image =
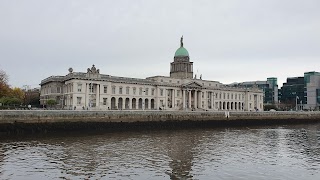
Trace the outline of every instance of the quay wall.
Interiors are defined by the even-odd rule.
[[[288,112],[283,111],[271,112],[225,112],[189,111],[185,112],[177,111],[100,111],[68,110],[0,110],[0,132],[14,131],[18,130],[27,131],[48,131],[56,129],[64,130],[81,129],[97,129],[106,127],[109,128],[122,128],[122,126],[132,126],[136,127],[141,126],[187,126],[185,125],[192,126],[201,124],[205,126],[210,125],[214,126],[219,125],[264,125],[273,124],[296,123],[320,122],[320,111],[308,112],[296,112],[292,111]]]
[[[105,111],[61,110],[0,110],[0,124],[7,123],[36,123],[53,122],[75,122],[79,121],[84,122],[128,122],[163,121],[183,121],[187,120],[196,121],[238,120],[279,120],[283,119],[302,120],[320,120],[320,111],[299,112],[291,111],[262,112],[228,112],[229,116],[227,117],[225,112],[189,111],[185,112],[179,111]]]

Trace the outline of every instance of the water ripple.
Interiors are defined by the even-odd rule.
[[[1,139],[0,144],[0,179],[320,179],[320,124],[312,125],[277,126],[260,127],[228,128],[175,130],[124,132],[117,132],[98,134],[76,134],[45,136],[18,137],[9,139]]]

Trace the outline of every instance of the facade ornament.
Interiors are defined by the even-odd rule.
[[[253,86],[252,87],[253,90],[258,90],[259,88],[259,87],[256,82],[255,82]]]
[[[73,73],[73,68],[69,67],[71,68],[68,69],[69,73]]]
[[[94,74],[100,74],[100,72],[98,68],[97,70],[94,64],[93,64],[90,70],[90,68],[87,68],[87,73]]]
[[[94,64],[93,64],[91,68],[87,68],[87,75],[85,76],[92,78],[100,78],[100,70],[96,68]]]

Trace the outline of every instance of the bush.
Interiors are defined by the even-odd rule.
[[[270,111],[271,109],[278,110],[278,109],[275,105],[271,104],[267,104],[269,105],[264,105],[264,111]]]
[[[4,105],[20,105],[22,102],[20,99],[12,97],[2,97],[1,99],[0,97],[0,102]]]

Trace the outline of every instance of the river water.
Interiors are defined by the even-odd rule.
[[[307,124],[305,125],[257,126],[224,128],[204,128],[165,130],[147,130],[89,133],[90,132],[61,134],[6,137],[1,137],[0,144],[0,179],[122,179],[256,179],[320,179],[320,124]]]

